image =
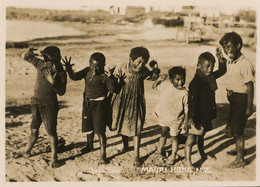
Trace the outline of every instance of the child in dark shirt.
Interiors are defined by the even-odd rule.
[[[57,124],[58,107],[57,94],[61,96],[65,93],[66,89],[67,79],[67,75],[60,62],[61,59],[60,50],[57,46],[49,46],[44,49],[41,53],[44,59],[36,58],[37,54],[33,53],[36,49],[31,48],[26,52],[22,54],[22,58],[30,63],[36,67],[37,71],[37,75],[36,82],[34,90],[34,95],[31,100],[32,114],[31,128],[31,132],[28,145],[26,151],[18,153],[17,157],[24,156],[26,157],[31,156],[31,150],[38,138],[39,129],[42,122],[44,123],[47,132],[49,136],[52,154],[52,167],[59,167],[61,162],[58,162],[57,153],[57,141],[58,141],[56,128]]]
[[[89,66],[80,71],[76,72],[73,71],[71,63],[71,58],[67,59],[67,56],[63,60],[70,78],[75,81],[83,79],[85,80],[85,90],[83,96],[82,126],[82,133],[87,132],[87,146],[81,151],[86,152],[93,150],[93,142],[94,134],[98,134],[100,145],[100,151],[101,157],[100,164],[104,164],[107,163],[106,156],[106,138],[105,134],[107,122],[107,120],[109,117],[107,111],[108,111],[109,103],[107,97],[109,92],[113,93],[115,90],[117,82],[115,78],[114,79],[109,71],[106,75],[104,70],[105,64],[105,57],[102,53],[96,52],[91,55],[89,62]]]
[[[216,118],[216,112],[215,91],[217,90],[217,86],[216,79],[224,75],[226,71],[226,61],[223,57],[220,49],[217,49],[217,55],[219,63],[219,69],[213,72],[214,67],[215,63],[215,59],[213,55],[209,52],[205,52],[200,55],[198,59],[197,68],[195,75],[189,85],[188,113],[189,123],[191,128],[189,131],[188,139],[190,143],[186,151],[187,156],[186,163],[191,166],[191,157],[190,157],[192,146],[195,140],[195,135],[198,135],[198,149],[202,159],[203,160],[207,159],[207,156],[204,151],[204,136],[207,131],[212,130],[212,125],[211,123],[212,119]]]

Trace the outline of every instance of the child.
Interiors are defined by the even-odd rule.
[[[224,35],[219,42],[223,48],[224,52],[229,57],[227,68],[227,79],[226,81],[227,97],[230,104],[230,114],[227,125],[230,127],[231,133],[234,138],[236,146],[236,150],[230,152],[236,155],[236,160],[229,165],[231,168],[243,167],[245,166],[244,153],[244,140],[243,135],[245,126],[248,118],[253,112],[254,85],[254,80],[255,72],[254,68],[250,62],[245,57],[241,52],[242,44],[243,46],[242,38],[236,32],[231,32]]]
[[[57,123],[58,107],[57,94],[61,96],[65,93],[66,89],[67,79],[67,75],[60,62],[61,59],[60,50],[57,46],[49,46],[44,49],[41,53],[44,59],[44,60],[37,58],[34,52],[36,49],[31,48],[26,52],[22,54],[22,58],[30,63],[36,67],[37,71],[37,75],[35,87],[34,91],[34,95],[31,100],[32,113],[31,130],[28,146],[25,152],[18,153],[17,157],[24,156],[31,156],[31,150],[38,138],[39,129],[42,122],[44,123],[47,132],[49,136],[52,154],[52,162],[51,166],[55,168],[61,165],[58,161],[57,154],[57,141],[58,141],[56,129]]]
[[[158,79],[160,74],[160,69],[159,69],[157,61],[153,60],[149,62],[149,66],[153,69],[153,73],[151,75],[147,80],[153,80],[153,81]]]
[[[169,76],[169,80],[165,81],[159,78],[159,80],[155,81],[153,85],[153,90],[159,86],[160,94],[160,99],[155,111],[155,113],[158,118],[158,124],[162,127],[161,136],[159,142],[159,147],[158,152],[161,156],[165,156],[163,150],[166,140],[169,131],[171,136],[172,142],[172,153],[167,162],[168,165],[173,165],[175,161],[176,154],[178,149],[178,140],[177,136],[182,132],[184,134],[187,128],[188,116],[188,91],[184,87],[186,74],[186,70],[183,68],[178,66],[171,68],[168,72]]]
[[[116,80],[112,78],[110,72],[106,75],[104,70],[105,64],[105,57],[102,53],[96,52],[91,55],[89,62],[89,67],[87,67],[82,70],[75,73],[72,68],[71,62],[71,58],[67,59],[67,56],[63,60],[70,78],[75,81],[85,79],[85,88],[83,96],[82,126],[82,133],[87,132],[87,146],[81,151],[86,152],[93,151],[93,142],[94,134],[98,134],[100,145],[100,164],[107,164],[106,153],[106,137],[105,135],[107,119],[107,110],[109,106],[109,102],[107,100],[107,96],[109,91],[113,93],[115,89],[116,84]]]
[[[204,136],[206,132],[212,130],[212,125],[211,123],[212,119],[216,118],[216,112],[215,91],[217,90],[217,86],[216,79],[224,75],[226,71],[226,61],[221,54],[221,50],[217,49],[217,55],[219,63],[219,69],[213,72],[214,67],[215,63],[215,59],[213,55],[209,52],[205,52],[200,55],[198,59],[197,68],[195,75],[189,85],[189,89],[188,110],[189,123],[191,127],[187,140],[189,144],[185,149],[186,155],[186,164],[191,166],[191,154],[192,146],[195,140],[195,135],[198,135],[198,149],[202,160],[206,160],[207,156],[204,151]]]
[[[146,111],[145,97],[144,90],[144,80],[154,72],[149,70],[145,65],[150,57],[149,52],[146,48],[142,47],[136,47],[131,49],[129,61],[128,63],[122,63],[117,65],[114,72],[116,75],[119,74],[123,75],[125,79],[118,93],[113,95],[111,103],[113,108],[113,120],[111,130],[115,130],[122,135],[123,145],[122,152],[128,151],[128,137],[133,137],[134,143],[134,151],[133,164],[138,167],[141,165],[139,157],[140,137],[142,129],[144,124]]]

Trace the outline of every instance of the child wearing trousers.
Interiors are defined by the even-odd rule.
[[[111,76],[109,71],[106,75],[104,70],[105,64],[105,57],[101,52],[96,52],[91,55],[89,62],[89,66],[77,72],[72,69],[71,58],[67,59],[67,56],[63,60],[70,78],[75,81],[83,79],[85,80],[85,89],[83,95],[82,125],[82,132],[87,134],[87,146],[81,152],[86,152],[93,151],[93,142],[94,134],[97,134],[99,138],[100,148],[100,159],[99,163],[104,164],[108,163],[106,156],[106,134],[105,136],[107,121],[109,117],[107,111],[109,108],[109,103],[107,99],[108,92],[114,93],[117,82],[115,78]]]
[[[228,58],[226,82],[227,97],[230,104],[230,108],[229,117],[227,122],[227,126],[231,133],[235,141],[236,149],[229,152],[228,153],[232,155],[236,155],[236,159],[228,166],[232,168],[244,167],[246,164],[244,158],[244,152],[245,154],[244,146],[245,142],[243,136],[245,126],[248,118],[253,112],[254,85],[255,77],[255,70],[253,66],[249,60],[242,54],[241,49],[243,45],[242,39],[240,35],[234,32],[229,32],[224,35],[219,42]]]
[[[124,79],[123,80],[117,94],[113,94],[111,102],[112,108],[112,117],[113,121],[110,129],[115,131],[122,136],[123,143],[123,147],[122,152],[129,151],[128,141],[128,137],[133,137],[134,143],[134,149],[133,164],[138,167],[142,165],[139,158],[139,152],[141,137],[141,133],[145,120],[146,108],[144,88],[144,80],[150,76],[153,72],[148,69],[145,65],[148,61],[150,56],[149,52],[146,48],[142,47],[136,47],[131,49],[129,60],[127,63],[121,63],[116,66],[114,72],[115,75],[122,75]]]
[[[204,151],[204,136],[206,132],[212,130],[212,125],[211,121],[217,116],[216,110],[215,91],[217,90],[217,86],[216,79],[222,76],[226,73],[226,60],[223,56],[220,49],[216,48],[219,65],[217,70],[213,72],[214,67],[215,63],[215,57],[211,53],[207,52],[202,53],[198,58],[197,69],[194,77],[190,83],[189,86],[188,110],[189,124],[190,128],[188,133],[189,133],[187,141],[189,142],[189,146],[185,147],[186,157],[186,164],[191,166],[191,155],[192,147],[195,141],[196,135],[198,136],[198,149],[202,160],[207,160],[207,155]]]
[[[155,113],[158,119],[158,122],[161,127],[161,136],[159,140],[159,144],[158,153],[159,155],[164,157],[165,153],[164,148],[169,131],[170,133],[172,144],[172,152],[171,156],[167,160],[167,164],[172,166],[175,162],[176,156],[178,148],[178,135],[186,133],[188,120],[188,92],[184,87],[186,75],[186,70],[180,66],[176,66],[168,70],[169,79],[165,80],[162,76],[156,81],[155,81],[153,85],[153,89],[159,88],[160,93],[160,97],[158,105],[156,106]]]
[[[65,94],[66,90],[67,79],[67,75],[60,62],[61,58],[60,49],[55,46],[48,46],[41,52],[43,59],[35,57],[38,55],[33,52],[37,49],[31,48],[26,52],[22,54],[22,58],[32,64],[37,70],[37,74],[36,83],[34,89],[34,95],[31,99],[32,117],[31,126],[30,124],[31,133],[29,139],[28,145],[25,152],[18,153],[17,157],[23,156],[27,157],[31,156],[31,151],[38,138],[39,130],[41,123],[44,123],[46,130],[48,134],[52,153],[52,159],[51,166],[54,168],[58,167],[62,164],[58,161],[57,152],[57,148],[58,140],[56,128],[57,126],[57,117],[59,108],[58,105],[57,94],[61,96]]]

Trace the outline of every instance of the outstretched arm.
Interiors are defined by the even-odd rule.
[[[65,63],[64,64],[65,68],[70,78],[75,81],[80,80],[86,77],[86,73],[88,72],[89,68],[86,68],[78,72],[74,72],[74,70],[72,68],[73,65],[76,65],[74,64],[71,64],[71,58],[70,56],[68,60],[66,56],[65,57],[65,58],[61,60]]]
[[[160,75],[158,79],[153,83],[152,88],[152,89],[156,89],[160,84],[168,78],[168,75],[167,74],[163,74],[161,75]]]
[[[35,56],[38,56],[38,54],[35,54],[34,51],[38,50],[34,48],[30,48],[20,56],[22,57],[22,58],[28,62],[35,66],[35,68],[42,68],[39,66],[43,66],[44,64],[44,60],[38,58]]]

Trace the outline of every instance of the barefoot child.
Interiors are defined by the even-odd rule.
[[[236,32],[231,32],[224,35],[219,42],[222,46],[225,53],[229,58],[227,68],[227,78],[226,82],[227,96],[230,106],[229,118],[227,123],[230,128],[231,133],[234,138],[236,146],[236,150],[229,152],[233,155],[237,155],[235,161],[228,166],[232,168],[244,167],[246,164],[244,158],[244,140],[243,135],[245,126],[248,118],[253,112],[254,85],[255,77],[255,70],[253,66],[245,56],[241,53],[241,49],[243,44],[242,39]]]
[[[159,142],[158,155],[165,156],[164,152],[164,148],[166,141],[168,133],[170,132],[172,143],[172,155],[168,158],[167,163],[169,165],[173,165],[175,161],[176,155],[178,148],[178,140],[177,136],[181,133],[185,133],[187,127],[188,117],[188,91],[184,87],[186,74],[186,70],[183,68],[178,66],[171,68],[168,72],[169,76],[169,80],[163,80],[165,79],[160,77],[157,81],[155,81],[153,85],[153,89],[159,88],[160,92],[160,99],[155,111],[155,114],[158,118],[158,122],[162,129],[161,132],[161,136]]]
[[[198,59],[197,68],[195,75],[189,85],[188,113],[189,121],[190,126],[191,124],[191,129],[189,129],[188,141],[188,145],[185,149],[186,155],[186,164],[191,166],[191,155],[192,147],[194,143],[195,139],[195,135],[198,135],[198,149],[202,160],[208,159],[204,151],[204,136],[206,132],[212,130],[212,126],[211,122],[216,116],[216,112],[215,91],[217,90],[217,86],[216,79],[224,75],[226,71],[226,59],[224,59],[222,55],[221,50],[217,49],[217,55],[219,63],[219,69],[213,72],[214,67],[215,63],[215,59],[213,55],[209,52],[205,52],[200,55]]]
[[[148,69],[145,65],[150,57],[149,52],[146,48],[142,47],[136,47],[131,49],[129,61],[130,62],[118,64],[115,69],[114,73],[115,75],[120,74],[125,76],[125,78],[121,88],[118,93],[113,95],[111,103],[113,110],[113,120],[111,130],[115,130],[122,136],[123,144],[123,151],[128,151],[128,137],[133,137],[134,145],[134,150],[133,163],[136,167],[141,165],[139,157],[140,137],[143,126],[144,125],[146,109],[144,89],[144,79],[150,76],[153,72]]]
[[[58,162],[57,153],[57,141],[58,141],[56,129],[57,123],[58,107],[57,94],[61,96],[65,93],[66,89],[67,79],[67,75],[60,62],[61,58],[60,49],[54,46],[49,46],[44,49],[41,53],[44,59],[44,60],[35,57],[38,55],[33,52],[35,49],[31,48],[26,52],[22,54],[22,58],[30,63],[36,67],[37,71],[37,75],[35,87],[34,91],[34,95],[31,99],[32,114],[31,129],[31,133],[29,139],[28,145],[26,151],[18,154],[18,156],[31,156],[31,150],[38,138],[39,129],[42,122],[44,123],[47,132],[49,136],[52,154],[52,167],[59,167],[60,163]]]
[[[91,55],[89,62],[89,66],[80,71],[76,72],[73,71],[71,63],[71,58],[68,60],[65,56],[65,59],[62,59],[65,64],[68,73],[70,78],[75,81],[83,79],[85,80],[85,88],[83,96],[82,126],[82,132],[87,134],[87,146],[81,151],[88,152],[93,150],[93,142],[94,134],[98,134],[100,145],[100,158],[101,156],[100,164],[104,164],[107,163],[106,156],[106,135],[105,135],[107,119],[107,110],[109,106],[107,99],[108,92],[114,92],[116,84],[116,79],[113,79],[109,73],[106,75],[104,70],[105,64],[105,57],[102,53],[96,52]]]

